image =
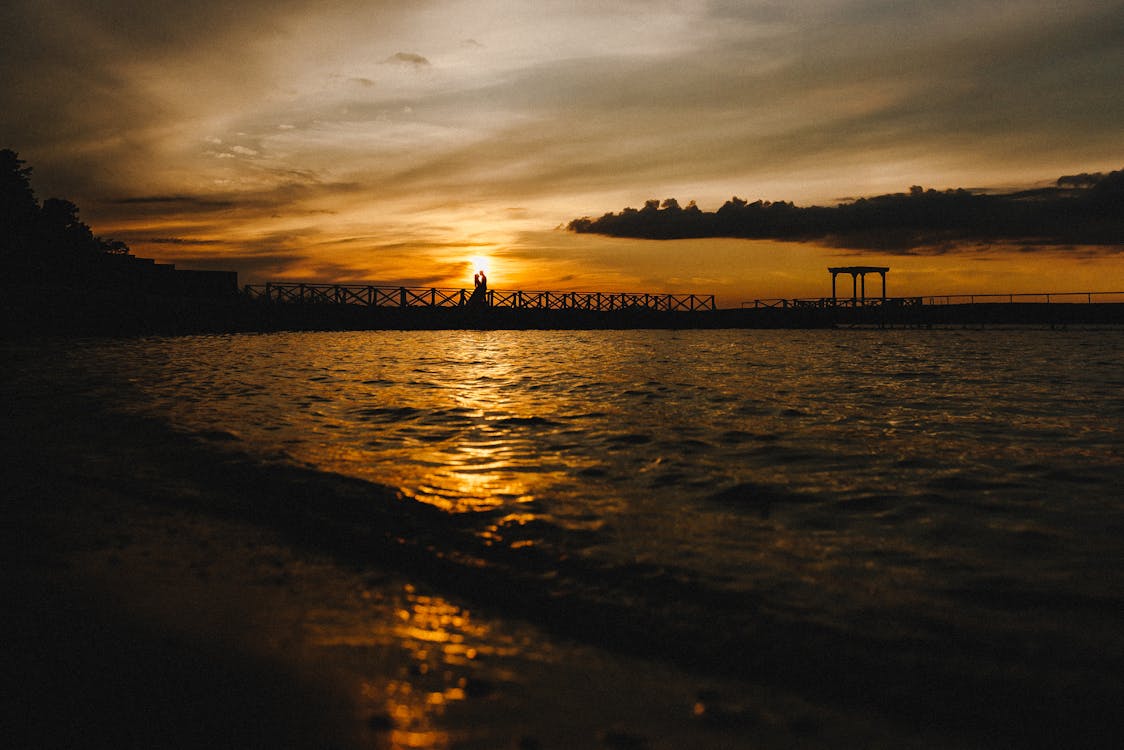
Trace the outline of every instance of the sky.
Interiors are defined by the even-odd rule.
[[[672,197],[712,212],[732,197],[815,205],[924,187],[1005,190],[1049,185],[1062,175],[1124,168],[1124,3],[1119,0],[834,0],[594,1],[254,0],[7,0],[0,9],[0,147],[14,149],[32,168],[36,196],[72,199],[97,235],[126,241],[134,254],[183,267],[237,270],[243,283],[290,279],[449,287],[468,286],[477,267],[486,268],[493,288],[714,293],[725,307],[756,298],[825,296],[830,293],[829,265],[886,265],[889,295],[1124,290],[1124,246],[979,247],[901,254],[800,242],[725,239],[641,240],[570,232],[568,222]]]

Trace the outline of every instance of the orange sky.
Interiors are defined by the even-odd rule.
[[[127,241],[135,254],[186,267],[234,268],[244,282],[272,279],[353,280],[424,286],[469,286],[477,256],[497,288],[714,292],[723,306],[763,297],[821,296],[831,292],[827,265],[890,265],[890,294],[1124,290],[1119,248],[966,251],[894,256],[792,243],[722,240],[656,242],[576,235],[561,228],[570,220],[670,197],[713,211],[731,196],[827,205],[844,198],[925,188],[1004,188],[1045,185],[1062,175],[1124,167],[1124,98],[1119,94],[1124,8],[1097,0],[1004,2],[871,3],[864,0],[708,2],[369,2],[224,1],[108,0],[101,2],[12,0],[0,14],[9,32],[0,55],[0,147],[13,148],[33,167],[37,196],[71,198],[97,234]]]

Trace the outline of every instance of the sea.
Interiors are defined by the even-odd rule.
[[[364,525],[364,503],[386,537],[414,545],[398,565],[416,565],[459,594],[573,637],[701,672],[754,678],[829,701],[944,726],[968,725],[976,737],[1002,726],[1030,744],[1050,727],[1072,740],[1116,730],[1124,657],[1124,330],[921,330],[392,331],[308,332],[62,341],[20,349],[21,367],[104,409],[154,419],[269,467],[285,463],[381,490],[340,510],[336,523]],[[307,498],[310,518],[334,515],[332,496]]]

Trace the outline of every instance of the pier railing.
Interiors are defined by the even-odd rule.
[[[863,307],[903,307],[914,306],[923,304],[923,298],[919,297],[869,298],[865,299],[841,298],[775,298],[759,299],[743,302],[742,308],[750,307],[755,308],[840,308]]]
[[[956,295],[935,295],[922,297],[924,304],[931,305],[998,303],[1071,303],[1093,303],[1124,302],[1124,292],[1064,292],[1056,293],[980,294]]]
[[[865,298],[842,297],[832,298],[768,298],[742,302],[741,307],[764,308],[810,308],[897,307],[970,304],[1007,303],[1036,303],[1040,304],[1063,303],[1124,303],[1124,292],[1063,292],[1059,293],[1036,293],[933,295],[909,297]]]
[[[471,295],[467,290],[455,288],[429,288],[303,283],[271,283],[244,286],[244,292],[248,298],[269,303],[290,304],[352,305],[370,307],[466,307]],[[528,291],[494,289],[487,292],[488,307],[535,310],[577,310],[600,311],[632,310],[683,311],[715,310],[715,295],[652,293]]]

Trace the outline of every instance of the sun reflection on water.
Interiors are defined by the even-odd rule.
[[[472,433],[458,436],[430,450],[415,453],[415,460],[430,467],[430,471],[412,486],[406,484],[402,490],[409,497],[455,513],[489,511],[513,503],[525,503],[533,501],[535,496],[526,478],[516,472],[518,464],[512,457],[513,449],[505,440],[493,440],[478,442]]]
[[[424,386],[400,390],[392,387],[372,394],[387,417],[377,424],[378,451],[402,459],[389,468],[384,462],[369,473],[383,481],[392,481],[407,497],[456,513],[490,511],[501,507],[532,503],[552,477],[547,474],[525,470],[536,459],[537,445],[528,437],[525,422],[536,419],[542,407],[525,389],[512,387],[519,382],[519,367],[484,334],[450,338],[432,366],[416,367],[415,376]],[[350,455],[336,455],[352,467],[370,458],[369,445],[352,446]]]

